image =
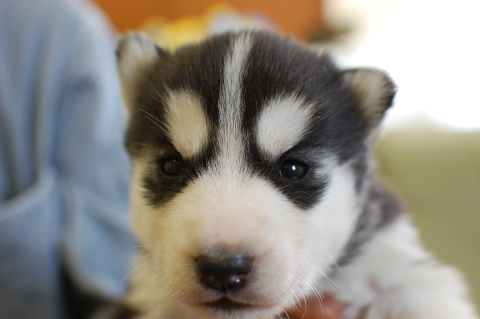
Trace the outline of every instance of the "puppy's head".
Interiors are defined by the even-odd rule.
[[[132,213],[135,232],[149,254],[153,256],[160,278],[176,298],[194,311],[233,318],[273,316],[314,291],[313,285],[323,278],[342,253],[353,232],[360,211],[369,174],[368,152],[372,135],[394,95],[393,84],[382,72],[363,69],[340,71],[328,57],[306,46],[272,34],[248,31],[217,36],[200,44],[183,47],[173,54],[165,52],[140,35],[128,35],[119,42],[119,69],[129,116],[127,147],[133,161]]]

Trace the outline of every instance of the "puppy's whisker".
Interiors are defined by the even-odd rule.
[[[133,246],[125,249],[123,250],[124,252],[129,250],[141,248],[145,248],[145,246],[141,245],[136,245],[138,246]],[[143,249],[142,249],[137,252],[142,252],[145,250]]]
[[[297,307],[301,305],[300,301],[297,296],[295,292],[289,287],[287,287],[291,292],[293,297],[296,299],[296,303],[294,305],[296,310],[298,310],[299,308]]]
[[[140,280],[146,275],[152,271],[161,267],[157,266],[156,266],[151,268],[150,268],[145,271],[141,274],[131,283],[129,291],[130,290],[135,286],[135,284]]]
[[[337,270],[341,270],[341,267],[340,267],[335,259],[330,253],[329,250],[325,249],[324,251],[328,254],[332,261],[335,266],[336,266]]]
[[[302,280],[310,287],[318,301],[321,302],[320,298],[319,297],[319,293],[317,289],[304,277],[299,274],[297,274],[297,278],[298,277]]]
[[[164,288],[164,289],[159,299],[159,302],[166,300],[167,296],[169,296],[172,289],[172,283],[168,283]]]
[[[139,108],[140,111],[146,114],[148,119],[155,125],[165,132],[168,132],[168,129],[165,124],[160,120],[145,110]]]
[[[333,280],[328,276],[317,266],[311,263],[307,263],[307,265],[317,270],[322,274],[329,284],[332,289],[333,290],[337,290],[337,286]],[[336,288],[332,287],[332,283],[335,287]]]
[[[142,295],[143,296],[146,292],[147,291],[152,287],[159,282],[161,282],[163,278],[156,279],[158,278],[156,277],[162,276],[163,272],[161,271],[159,271],[155,276],[150,279],[150,280],[154,280],[153,281],[150,285],[146,287]]]
[[[126,278],[133,272],[139,268],[140,268],[149,263],[153,262],[153,260],[150,260],[134,268],[125,275],[121,281],[122,284]]]
[[[297,288],[301,294],[303,298],[304,304],[304,311],[300,319],[303,319],[306,313],[307,309],[307,305],[308,305],[306,297],[301,288],[295,283],[293,283]]]
[[[320,122],[327,118],[331,115],[333,111],[330,109],[326,112],[312,119],[312,122],[311,127],[318,125]]]
[[[288,313],[288,310],[286,308],[282,308],[284,314],[286,315],[287,319],[291,319]]]
[[[297,254],[294,256],[304,258],[308,260],[308,259],[312,259],[317,260],[323,263],[327,266],[330,266],[330,263],[329,263],[320,257],[318,256],[309,256],[301,254]],[[315,249],[315,253],[318,255],[319,254]]]

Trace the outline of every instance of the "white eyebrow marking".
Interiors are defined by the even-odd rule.
[[[276,97],[269,101],[262,110],[257,123],[256,132],[256,139],[261,151],[272,159],[276,159],[298,143],[307,129],[310,123],[313,108],[313,104],[306,104],[303,98],[293,95]]]
[[[173,91],[169,93],[167,100],[166,124],[169,137],[173,145],[180,154],[185,158],[191,158],[200,153],[206,145],[210,127],[199,97],[189,91],[181,90],[179,91]]]

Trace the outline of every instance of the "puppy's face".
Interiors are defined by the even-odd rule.
[[[274,35],[255,32],[244,32],[215,37],[201,44],[182,48],[172,55],[160,50],[142,36],[128,35],[119,44],[119,68],[129,115],[127,146],[133,161],[132,213],[135,232],[145,249],[153,258],[158,275],[173,297],[201,315],[236,318],[251,317],[272,317],[315,291],[314,285],[325,276],[344,252],[345,246],[354,232],[362,201],[362,193],[369,168],[367,157],[370,135],[393,98],[393,85],[381,72],[369,70],[339,71],[326,55]]]

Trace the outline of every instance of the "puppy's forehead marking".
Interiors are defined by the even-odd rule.
[[[313,104],[307,104],[304,99],[295,95],[288,95],[281,97],[276,97],[267,102],[260,114],[257,124],[256,131],[256,138],[260,151],[272,159],[276,159],[298,143],[308,128],[313,108]]]
[[[170,92],[167,99],[166,122],[169,137],[171,142],[178,152],[185,158],[191,158],[200,153],[206,145],[209,132],[209,126],[208,121],[199,97],[190,91],[182,90]]]
[[[252,34],[248,32],[244,32],[235,37],[229,54],[225,61],[223,78],[219,102],[220,124],[219,134],[220,148],[220,163],[231,164],[238,162],[242,157],[242,147],[244,143],[241,134],[241,126],[243,113],[242,96],[242,82],[243,74],[246,68],[247,58],[252,46]]]

